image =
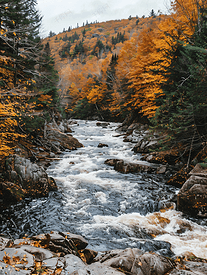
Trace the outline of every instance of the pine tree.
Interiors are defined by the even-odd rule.
[[[0,51],[4,53],[4,58],[0,64],[0,68],[5,68],[12,73],[13,83],[14,86],[20,85],[20,83],[25,79],[31,79],[35,74],[35,70],[34,68],[37,63],[37,58],[39,54],[40,49],[39,45],[40,45],[39,29],[41,22],[41,18],[39,14],[35,8],[36,4],[36,0],[14,0],[1,3],[0,10],[0,15],[1,19],[0,24],[1,31],[0,42]],[[9,60],[8,64],[5,64],[5,60]]]
[[[51,52],[49,42],[47,42],[42,50],[40,59],[41,63],[39,70],[40,74],[39,80],[36,84],[36,90],[37,88],[41,95],[33,100],[37,101],[37,105],[38,107],[38,103],[41,109],[43,108],[48,111],[49,111],[55,107],[58,107],[59,98],[57,90],[57,83],[59,79],[57,72],[54,68],[54,60],[51,56]]]
[[[152,9],[150,13],[150,17],[151,17],[155,18],[156,16],[156,15],[153,9]]]
[[[167,140],[169,144],[177,146],[180,142],[188,149],[193,146],[198,148],[207,138],[207,74],[206,70],[207,66],[207,25],[206,10],[200,9],[199,19],[193,35],[187,40],[191,41],[187,44],[178,40],[177,42],[170,52],[166,52],[166,57],[171,55],[171,65],[167,68],[163,68],[163,73],[167,78],[167,82],[163,83],[162,87],[164,95],[159,101],[160,106],[156,113],[155,120],[156,124],[163,127],[168,132]]]

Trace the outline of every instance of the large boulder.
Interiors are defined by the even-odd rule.
[[[117,159],[107,159],[105,162],[105,164],[112,166],[114,166],[114,169],[119,172],[126,173],[133,173],[142,171],[145,172],[150,172],[157,171],[159,165],[154,164],[143,161],[140,161],[136,163],[130,163],[123,160]]]
[[[180,190],[177,196],[177,206],[178,210],[191,215],[207,216],[207,184],[206,169],[202,169],[202,168],[198,163],[196,166],[190,174],[190,178],[186,181]],[[202,172],[202,170],[206,170]]]
[[[57,128],[56,128],[51,125],[47,125],[46,131],[46,135],[47,139],[57,147],[61,149],[67,149],[72,150],[83,147],[83,145],[75,138],[70,134],[66,134],[62,132]]]
[[[132,248],[128,248],[124,250],[113,250],[98,258],[97,260],[103,264],[114,268],[119,269],[128,274],[137,275],[144,275],[148,274],[163,275],[167,272],[174,268],[173,267],[172,263],[166,258],[155,253],[148,253],[150,252],[145,253],[137,248],[130,249]]]
[[[48,177],[47,173],[46,173],[45,169],[33,163],[28,159],[26,159],[17,155],[10,155],[5,161],[5,173],[7,181],[0,183],[2,189],[2,193],[1,195],[4,202],[6,203],[14,201],[14,202],[22,200],[25,197],[37,197],[48,196],[49,192],[53,190],[57,190],[56,184],[53,178]]]

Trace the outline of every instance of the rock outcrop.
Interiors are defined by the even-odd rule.
[[[57,159],[57,154],[59,154],[66,149],[73,150],[84,146],[68,132],[72,132],[70,128],[70,123],[62,120],[59,126],[55,122],[45,125],[44,134],[27,140],[23,139],[19,142],[18,146],[15,150],[16,154],[11,155],[2,161],[1,165],[0,190],[0,200],[5,205],[18,202],[27,197],[37,197],[48,196],[49,192],[57,190],[56,184],[53,178],[47,176],[45,168],[49,166],[52,160]]]
[[[201,164],[197,164],[193,170],[189,173],[190,177],[184,184],[180,190],[177,196],[177,206],[178,210],[191,215],[207,216],[207,170],[206,168],[201,166]]]
[[[47,125],[46,130],[46,138],[59,149],[65,149],[74,150],[74,149],[83,147],[83,145],[75,138],[70,134],[67,134],[62,132],[57,128],[56,128],[51,125]]]
[[[7,180],[0,183],[2,190],[1,198],[4,203],[8,203],[20,201],[25,197],[37,197],[48,196],[49,192],[53,190],[57,190],[56,184],[53,178],[49,177],[46,172],[45,169],[32,162],[28,159],[26,159],[17,155],[10,155],[5,161],[5,175]]]

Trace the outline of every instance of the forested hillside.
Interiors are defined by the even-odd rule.
[[[144,121],[156,128],[161,128],[163,132],[162,148],[173,147],[182,147],[188,151],[197,148],[205,147],[207,129],[206,125],[207,57],[207,3],[203,0],[176,0],[171,3],[171,9],[168,15],[157,15],[153,12],[146,18],[130,17],[126,19],[91,24],[87,23],[81,27],[67,30],[55,36],[51,30],[50,36],[42,41],[39,36],[39,29],[41,22],[41,17],[36,10],[36,0],[22,1],[1,1],[0,12],[0,51],[1,99],[0,103],[1,129],[1,147],[0,151],[2,155],[8,154],[21,137],[35,135],[39,130],[44,128],[44,124],[53,118],[55,113],[59,107],[59,100],[64,103],[65,111],[69,117],[86,118],[98,118],[104,120],[122,121],[127,118],[132,121]],[[54,64],[59,76],[54,69]]]
[[[51,30],[49,38],[45,39],[44,43],[49,43],[51,49],[51,53],[54,58],[55,62],[60,78],[61,97],[66,97],[65,103],[69,103],[65,111],[73,111],[78,116],[85,118],[92,115],[98,111],[99,115],[104,119],[112,119],[118,118],[122,119],[120,105],[121,96],[120,92],[123,88],[122,77],[121,66],[126,66],[122,63],[130,58],[130,47],[133,45],[128,45],[127,41],[135,45],[135,40],[138,41],[138,37],[144,33],[147,28],[151,28],[167,16],[162,15],[156,16],[152,10],[152,15],[147,18],[130,17],[126,19],[89,24],[71,30],[71,28],[57,35],[53,35]],[[118,58],[124,45],[129,46],[126,55]],[[120,73],[115,73],[117,63],[120,59]],[[82,103],[85,108],[82,108]]]
[[[184,143],[188,150],[194,145],[199,147],[206,139],[206,106],[207,76],[206,70],[207,60],[207,3],[203,0],[178,0],[171,2],[171,9],[168,15],[156,15],[152,12],[151,16],[144,18],[131,18],[101,23],[90,24],[47,38],[44,43],[49,43],[52,55],[55,59],[56,65],[60,78],[61,95],[69,105],[65,109],[70,115],[81,118],[89,118],[95,115],[104,120],[122,120],[128,116],[137,120],[141,117],[147,119],[150,124],[163,129],[165,138],[162,142],[162,147],[165,141],[172,146],[179,146]]]

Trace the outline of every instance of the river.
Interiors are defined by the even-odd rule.
[[[123,141],[123,137],[118,135],[116,131],[118,124],[112,123],[105,127],[97,126],[95,121],[78,121],[72,125],[73,135],[85,146],[75,151],[68,151],[63,153],[60,160],[54,161],[47,171],[56,181],[59,189],[55,192],[51,192],[48,198],[29,199],[8,208],[1,213],[0,229],[2,234],[15,238],[20,238],[26,235],[30,236],[53,231],[66,231],[84,236],[89,242],[89,248],[99,251],[109,250],[118,248],[135,247],[148,251],[154,251],[167,256],[171,256],[170,251],[177,255],[188,252],[192,253],[198,257],[207,258],[207,224],[206,219],[193,219],[172,208],[165,211],[160,211],[161,206],[172,199],[178,191],[177,188],[165,184],[166,180],[163,176],[148,173],[124,174],[118,172],[104,163],[106,159],[116,158],[134,162],[139,162],[141,155],[132,152],[133,143]],[[108,147],[98,148],[99,143],[107,143]]]

